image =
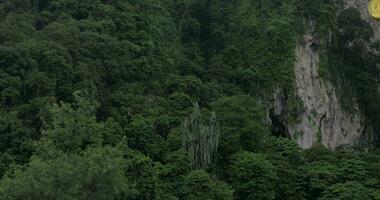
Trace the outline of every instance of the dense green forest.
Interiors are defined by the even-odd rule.
[[[380,200],[380,151],[376,147],[380,137],[380,95],[377,89],[380,75],[378,66],[380,43],[372,40],[373,30],[360,16],[359,10],[344,7],[342,1],[322,0],[0,0],[0,200],[83,200],[87,199],[144,200],[158,199],[173,200],[219,200],[228,199],[253,200]],[[294,64],[296,43],[311,21],[315,22],[315,31],[319,33],[324,51],[323,61],[320,69],[324,79],[330,79],[340,90],[340,99],[348,106],[355,100],[366,119],[367,126],[374,138],[373,144],[364,149],[343,149],[333,152],[319,145],[304,151],[284,133],[273,133],[273,126],[268,119],[271,98],[277,87],[288,91],[291,107],[297,113],[297,101],[294,92]]]

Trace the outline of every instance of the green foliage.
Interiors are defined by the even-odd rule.
[[[328,190],[324,192],[321,198],[318,198],[318,200],[336,200],[357,199],[371,199],[369,189],[365,187],[359,183],[355,182],[347,182],[343,184],[336,184],[328,188]]]
[[[335,163],[337,162],[333,152],[325,148],[325,147],[321,145],[317,145],[313,147],[304,151],[306,161],[311,163],[314,162],[325,161],[331,163]]]
[[[197,200],[207,200],[209,199],[216,200],[220,199],[224,200],[228,200],[232,199],[232,192],[230,188],[224,183],[216,181],[211,180],[208,174],[202,171],[194,171],[184,178],[184,189],[182,199]]]
[[[303,153],[296,142],[292,140],[284,138],[278,138],[272,137],[265,148],[265,152],[268,156],[272,165],[274,165],[278,178],[276,186],[276,199],[303,199],[307,196],[305,191],[303,187],[304,181],[302,174],[304,173],[300,167],[304,165],[304,157]]]
[[[135,200],[144,199],[144,200],[155,199],[157,196],[157,183],[156,172],[154,169],[153,163],[150,158],[138,153],[134,152],[130,152],[127,158],[126,169],[126,174],[130,179],[131,184],[132,192],[130,199],[137,199]]]
[[[103,140],[102,132],[103,124],[96,122],[94,115],[95,107],[77,95],[78,101],[77,108],[76,109],[67,104],[58,105],[56,104],[47,107],[47,111],[46,116],[42,116],[43,122],[42,138],[37,145],[39,151],[44,151],[49,152],[49,148],[54,148],[55,150],[67,153],[76,153],[86,149],[87,148],[94,145],[98,145],[102,144]]]
[[[212,102],[212,107],[218,114],[218,118],[221,124],[221,132],[220,141],[217,159],[217,171],[220,171],[220,175],[226,176],[228,170],[227,166],[230,164],[232,155],[241,151],[242,150],[258,152],[263,147],[266,140],[269,137],[270,133],[269,125],[266,116],[266,112],[263,105],[259,101],[252,97],[245,95],[240,95],[238,96],[224,97],[213,103]]]
[[[218,121],[216,118],[216,114],[212,111],[209,124],[205,124],[204,120],[202,118],[199,107],[198,103],[195,103],[194,106],[193,111],[189,118],[186,118],[181,125],[182,141],[182,148],[188,152],[192,167],[198,169],[206,168],[211,161],[213,156],[217,151],[219,143],[220,133],[220,126]]]
[[[235,153],[242,149],[250,151],[255,151],[262,147],[265,140],[269,135],[269,125],[266,119],[266,111],[260,101],[259,101],[252,97],[244,95],[239,96],[234,96],[221,98],[212,104],[213,107],[218,114],[220,121],[222,125],[221,130],[221,149],[230,155]]]
[[[305,170],[309,188],[309,193],[312,198],[316,198],[317,197],[325,190],[329,187],[338,182],[339,179],[342,175],[338,167],[332,164],[324,162],[317,162],[306,165],[306,170]]]
[[[158,176],[158,181],[159,181],[158,185],[160,194],[159,194],[161,198],[166,199],[176,199],[180,198],[182,194],[181,190],[182,190],[183,181],[185,176],[191,171],[192,167],[189,160],[187,152],[180,150],[182,151],[177,151],[169,153],[165,158],[162,165],[158,165],[156,168]]]
[[[360,111],[366,116],[367,124],[377,130],[379,126],[378,120],[379,116],[377,111],[379,107],[380,98],[378,90],[379,70],[377,66],[378,60],[378,56],[370,51],[373,47],[376,42],[372,42],[371,38],[374,34],[371,26],[362,19],[359,11],[352,8],[348,8],[339,13],[334,25],[335,29],[333,29],[331,42],[327,46],[329,79],[336,84],[337,88],[341,88],[339,91],[340,99],[343,103],[345,109],[354,113],[358,112],[351,106],[358,103]],[[366,131],[371,138],[372,133],[369,127]]]
[[[24,169],[16,168],[12,172],[7,174],[0,182],[0,195],[1,199],[97,199],[114,199],[128,193],[128,180],[124,173],[123,169],[126,164],[122,157],[122,153],[114,148],[106,147],[91,148],[84,151],[77,155],[64,155],[47,160],[36,157],[32,158],[31,162]]]
[[[368,178],[369,178],[366,164],[365,162],[359,159],[345,159],[339,162],[340,168],[340,169],[345,176],[344,176],[343,180],[346,181],[364,181]]]
[[[291,87],[293,82],[293,72],[292,68],[294,60],[294,54],[295,42],[299,29],[296,23],[298,19],[296,15],[295,5],[295,1],[251,1],[244,0],[233,3],[231,7],[227,7],[228,11],[227,16],[223,16],[220,20],[228,21],[221,24],[215,24],[220,26],[215,31],[226,29],[225,37],[226,41],[224,47],[211,60],[211,66],[223,69],[210,69],[217,71],[224,77],[239,84],[246,91],[251,94],[269,94],[277,87]],[[222,9],[220,12],[226,11]]]
[[[162,143],[162,137],[159,136],[154,129],[153,126],[152,122],[141,116],[136,116],[130,123],[127,129],[127,135],[129,139],[128,140],[129,145],[145,153],[154,158],[160,155],[162,148],[163,144]]]
[[[190,199],[273,199],[281,200],[330,199],[380,199],[380,173],[379,152],[330,151],[321,146],[302,151],[294,140],[271,136],[270,110],[274,92],[280,89],[287,94],[287,124],[295,123],[304,106],[294,93],[294,53],[299,36],[311,28],[320,36],[321,67],[319,75],[335,84],[341,101],[348,111],[364,113],[367,138],[378,138],[380,111],[378,42],[372,40],[373,30],[362,18],[357,10],[343,6],[341,0],[239,0],[233,1],[201,0],[0,0],[0,199],[130,199],[134,200],[155,199],[185,200]],[[200,117],[200,113],[209,114],[211,110],[216,112],[220,126],[212,114],[211,122]],[[193,109],[192,102],[197,102],[203,108],[188,118]],[[194,170],[200,167],[207,171]]]
[[[242,152],[234,155],[232,164],[230,167],[230,177],[232,186],[235,191],[234,195],[236,199],[248,199],[246,200],[255,199],[259,200],[264,199],[275,199],[275,191],[277,176],[275,168],[265,157],[265,155],[246,152]]]

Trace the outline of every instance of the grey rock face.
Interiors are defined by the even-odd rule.
[[[342,107],[342,105],[337,96],[337,91],[333,84],[321,77],[319,73],[320,63],[320,51],[319,47],[320,41],[319,37],[312,32],[313,23],[310,23],[311,31],[305,34],[299,41],[296,48],[295,53],[296,58],[294,67],[295,81],[295,94],[301,101],[303,106],[297,114],[297,121],[290,123],[287,117],[288,108],[286,95],[279,89],[274,96],[273,115],[280,117],[283,125],[287,127],[286,134],[295,139],[302,148],[309,148],[319,143],[332,150],[342,146],[351,147],[359,145],[365,140],[370,140],[364,133],[365,126],[362,115],[357,105],[353,104],[350,112],[345,111]],[[361,17],[369,23],[374,28],[374,39],[380,39],[380,22],[373,19],[368,12],[368,0],[344,0],[347,8],[352,6],[361,12]]]
[[[350,113],[344,111],[339,101],[334,88],[332,84],[322,79],[319,75],[320,54],[319,49],[319,39],[311,33],[307,33],[299,42],[296,49],[296,61],[294,67],[296,87],[296,95],[302,100],[304,107],[304,112],[300,115],[297,123],[288,125],[289,132],[292,137],[296,139],[299,144],[302,148],[309,148],[319,142],[331,149],[335,149],[340,146],[354,146],[360,140],[364,128],[361,122],[361,118],[359,114],[352,113],[360,113],[355,104],[356,112]]]

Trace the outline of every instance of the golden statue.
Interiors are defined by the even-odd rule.
[[[371,0],[370,4],[369,5],[369,11],[373,18],[374,17],[376,19],[380,20],[380,0]]]

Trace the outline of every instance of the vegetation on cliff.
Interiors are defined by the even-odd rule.
[[[296,0],[171,0],[0,0],[0,199],[181,199],[290,199],[380,199],[380,153],[375,150],[368,153],[348,150],[332,152],[319,145],[304,151],[284,134],[273,134],[268,112],[272,95],[277,88],[283,88],[291,94],[294,86],[294,50],[297,40],[312,20],[316,24],[316,28],[325,42],[322,47],[326,49],[326,77],[334,82],[348,105],[352,101],[358,102],[372,135],[379,132],[380,107],[378,58],[368,48],[378,49],[378,43],[371,40],[372,28],[363,21],[354,9],[345,10],[334,1]],[[197,113],[198,123],[185,122],[192,119],[191,113]],[[201,116],[213,116],[211,121]],[[200,105],[194,110],[195,101]]]

